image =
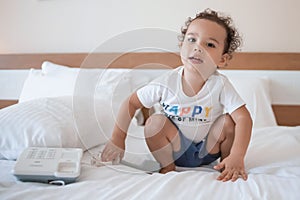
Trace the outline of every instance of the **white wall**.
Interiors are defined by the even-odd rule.
[[[233,18],[244,39],[243,51],[286,52],[300,52],[300,28],[299,24],[300,14],[299,10],[300,6],[300,0],[189,0],[185,1],[179,0],[85,0],[0,0],[0,53],[25,53],[48,52],[90,52],[114,36],[122,34],[137,29],[153,27],[171,31],[178,33],[181,27],[188,16],[194,16],[197,12],[209,7],[230,14]],[[120,46],[125,46],[135,42],[134,37],[131,41],[123,42]],[[169,47],[175,51],[177,50],[176,44]],[[156,38],[160,43],[161,38]],[[174,43],[178,42],[174,37]]]

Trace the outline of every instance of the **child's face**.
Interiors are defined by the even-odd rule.
[[[220,25],[215,22],[205,19],[197,19],[192,21],[188,28],[187,32],[181,46],[180,55],[181,53],[181,59],[186,69],[196,69],[202,76],[205,81],[217,68],[217,66],[221,67],[225,66],[228,59],[228,55],[223,53],[225,44],[226,34],[226,30]]]

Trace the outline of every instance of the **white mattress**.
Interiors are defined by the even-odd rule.
[[[155,173],[151,175],[131,168],[123,165],[97,167],[89,165],[90,154],[86,152],[82,161],[82,166],[81,175],[76,183],[63,186],[57,186],[38,183],[20,182],[10,173],[16,161],[0,160],[0,199],[85,199],[83,198],[94,199],[232,199],[290,199],[300,199],[300,127],[269,127],[254,130],[248,152],[245,159],[245,163],[248,174],[248,180],[246,181],[239,179],[235,182],[220,182],[216,180],[219,172],[212,170],[203,170],[203,168],[197,168],[185,171],[164,174]]]

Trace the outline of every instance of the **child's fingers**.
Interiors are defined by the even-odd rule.
[[[232,179],[233,173],[233,171],[228,171],[226,175],[222,180],[224,182]]]
[[[225,167],[225,163],[224,165],[222,162],[214,166],[214,169],[219,170],[223,169]]]
[[[113,160],[114,153],[115,153],[113,149],[108,145],[104,148],[104,149],[102,153],[101,154],[101,160],[105,162],[108,162]]]
[[[224,170],[217,178],[217,180],[221,180],[219,181],[224,180],[224,178],[228,175],[228,171],[226,170]]]
[[[246,181],[248,177],[247,175],[248,174],[244,172],[246,171],[241,170],[243,171],[232,171],[224,170],[221,174],[217,179],[217,180],[226,181],[231,180],[233,182],[237,180],[237,179],[241,177],[242,179]]]
[[[239,177],[239,172],[237,171],[235,171],[232,176],[231,180],[232,182],[236,181]]]
[[[246,172],[244,170],[240,172],[241,177],[242,175],[243,180],[247,180],[248,176]]]

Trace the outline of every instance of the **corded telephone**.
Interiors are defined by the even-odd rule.
[[[74,182],[80,174],[80,164],[82,156],[82,149],[78,148],[57,148],[35,147],[27,147],[21,154],[17,161],[13,170],[13,174],[21,181],[27,181],[42,182],[46,183],[62,185]]]

